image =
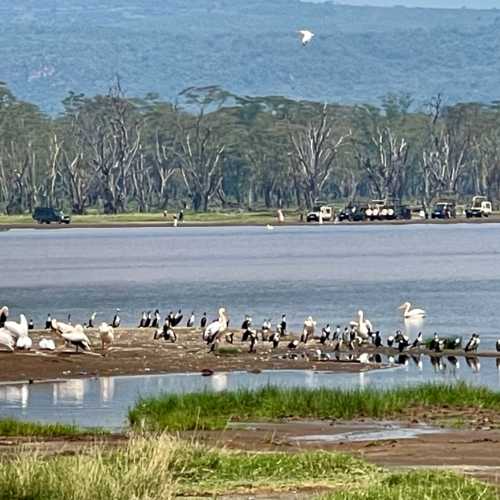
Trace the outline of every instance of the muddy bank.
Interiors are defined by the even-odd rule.
[[[0,352],[0,382],[20,381],[41,381],[50,379],[101,376],[167,373],[199,372],[203,370],[224,371],[246,371],[272,369],[301,369],[346,372],[359,372],[381,367],[355,362],[338,361],[319,362],[315,360],[316,341],[312,341],[306,346],[301,345],[296,351],[297,359],[281,359],[288,351],[286,338],[282,341],[277,349],[272,349],[271,343],[258,343],[256,353],[248,353],[248,343],[239,342],[240,333],[236,333],[234,344],[221,343],[220,353],[210,353],[207,347],[201,340],[201,331],[197,329],[180,329],[178,331],[178,342],[172,343],[161,340],[153,340],[153,329],[119,329],[115,331],[115,342],[110,350],[101,351],[99,336],[95,330],[85,330],[93,345],[93,353],[75,353],[74,349],[65,347],[61,338],[55,334],[48,331],[34,331],[30,334],[33,339],[33,350],[26,352]],[[41,338],[52,338],[56,343],[57,348],[55,352],[37,350],[38,343]]]

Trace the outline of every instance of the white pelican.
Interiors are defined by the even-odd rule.
[[[315,35],[311,31],[307,30],[299,30],[298,33],[300,36],[302,45],[305,46],[310,43],[312,39]]]
[[[9,314],[9,310],[7,306],[2,306],[4,307],[0,308],[0,328],[2,328],[7,320]]]
[[[75,346],[77,353],[79,348],[85,351],[91,351],[91,345],[90,341],[87,336],[84,332],[82,326],[78,324],[75,327],[59,322],[53,318],[52,322],[52,326],[61,337],[67,342]]]
[[[373,327],[371,323],[368,319],[364,319],[364,313],[361,309],[358,312],[358,321],[351,321],[349,325],[354,326],[359,336],[364,340],[369,339],[369,334],[373,331]]]
[[[273,231],[274,229],[274,227],[272,225],[268,224],[267,223],[266,228],[268,231]]]
[[[98,330],[100,337],[102,346],[102,350],[104,350],[106,344],[109,346],[113,343],[114,339],[114,331],[113,327],[109,325],[105,322],[102,322],[99,327]]]
[[[42,338],[39,342],[39,349],[44,350],[48,350],[53,351],[56,349],[55,342],[51,339]]]
[[[411,309],[411,304],[408,302],[406,302],[400,306],[399,309],[404,311],[402,316],[406,319],[420,319],[425,318],[426,314],[425,310],[416,308],[415,309]]]
[[[313,337],[314,335],[316,323],[310,315],[304,322],[303,335],[302,333],[301,341],[305,342],[306,344],[309,338],[309,337]]]
[[[6,348],[10,351],[14,351],[15,341],[11,333],[7,330],[3,328],[0,328],[0,345]]]
[[[16,341],[19,337],[28,336],[28,323],[24,314],[20,314],[20,322],[18,323],[14,321],[5,321],[4,328],[10,332]]]
[[[214,348],[216,342],[221,334],[224,333],[227,328],[227,324],[228,322],[225,308],[220,308],[218,312],[219,316],[218,320],[214,321],[207,326],[204,332],[203,337],[206,342],[212,344],[212,348]]]
[[[32,346],[32,339],[27,335],[18,337],[16,344],[16,349],[26,350],[30,350]]]

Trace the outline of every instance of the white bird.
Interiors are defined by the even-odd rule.
[[[56,349],[55,342],[51,339],[42,338],[39,342],[39,349],[44,350],[48,350],[53,351]]]
[[[5,329],[10,332],[14,339],[17,340],[19,337],[28,336],[28,323],[24,314],[20,314],[20,322],[18,323],[14,321],[6,321],[4,325]]]
[[[7,330],[3,328],[0,328],[0,345],[6,348],[10,351],[14,351],[15,341],[11,333]]]
[[[268,231],[273,231],[274,229],[274,227],[272,225],[268,224],[267,223],[266,228]]]
[[[403,317],[406,319],[419,319],[423,318],[427,315],[426,314],[425,310],[416,308],[415,309],[411,309],[411,304],[408,302],[403,303],[398,309],[403,310]]]
[[[74,327],[63,323],[61,323],[54,319],[52,322],[52,326],[55,331],[67,342],[75,346],[77,353],[79,348],[83,349],[85,351],[91,351],[91,345],[90,341],[87,336],[84,332],[82,326],[78,324]]]
[[[32,339],[27,335],[18,337],[16,344],[16,349],[26,350],[30,350],[32,346]]]
[[[102,345],[102,350],[104,350],[106,344],[110,346],[113,343],[114,339],[114,331],[113,327],[109,325],[105,322],[102,322],[99,327],[98,330],[100,337]]]
[[[312,39],[315,35],[311,31],[307,30],[299,30],[298,33],[300,36],[302,45],[305,46],[309,43],[310,43]]]
[[[310,315],[304,322],[303,328],[303,332],[301,337],[301,341],[305,343],[309,340],[309,338],[314,336],[315,331],[315,327],[317,323]]]
[[[355,320],[350,322],[351,326],[355,327],[358,334],[364,340],[369,339],[369,333],[373,331],[373,327],[371,323],[368,319],[364,319],[364,313],[361,309],[358,312],[358,319],[356,322]]]
[[[225,308],[220,308],[218,312],[219,316],[218,320],[211,322],[206,328],[203,335],[204,340],[208,343],[214,343],[217,338],[227,329],[227,319],[226,312]]]

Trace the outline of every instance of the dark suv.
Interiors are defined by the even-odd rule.
[[[62,211],[49,207],[39,207],[35,209],[32,217],[40,224],[44,223],[49,224],[53,222],[69,224],[71,220],[69,216],[65,215]]]

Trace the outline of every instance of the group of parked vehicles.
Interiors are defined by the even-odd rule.
[[[306,218],[307,222],[318,222],[349,221],[353,222],[364,221],[410,220],[415,213],[417,218],[426,219],[451,219],[456,218],[457,214],[456,204],[452,201],[438,201],[428,214],[424,208],[410,208],[409,206],[394,202],[387,202],[383,200],[372,200],[371,202],[350,204],[336,214],[333,208],[327,205],[319,205],[314,207],[312,211],[308,213]],[[471,204],[464,209],[464,215],[468,218],[473,218],[488,217],[492,212],[492,203],[484,196],[473,196]]]

